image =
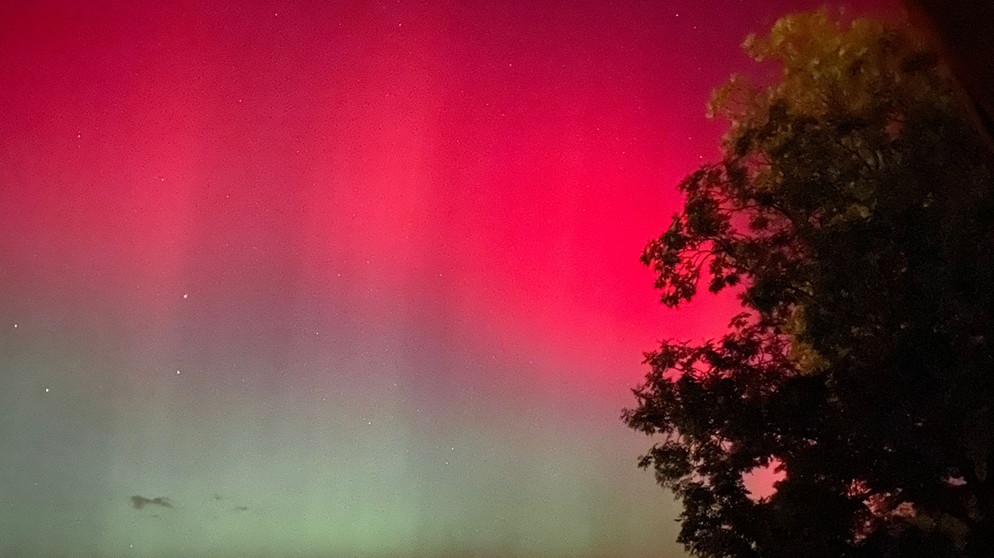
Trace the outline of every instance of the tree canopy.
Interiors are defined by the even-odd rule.
[[[949,70],[907,28],[870,20],[842,21],[822,11],[782,18],[765,37],[749,37],[743,46],[756,61],[771,61],[783,67],[780,80],[763,86],[735,76],[715,93],[708,112],[729,122],[721,161],[701,167],[679,184],[686,202],[664,233],[646,247],[641,260],[654,271],[664,305],[677,307],[705,287],[712,293],[733,288],[743,306],[723,337],[699,343],[671,339],[645,356],[650,372],[634,392],[637,404],[622,415],[628,426],[653,436],[655,443],[639,461],[684,503],[679,539],[692,554],[705,557],[994,556],[994,466],[990,467],[994,443],[994,169],[984,142],[954,100]],[[744,475],[771,466],[782,473],[771,496],[756,500],[745,490]]]

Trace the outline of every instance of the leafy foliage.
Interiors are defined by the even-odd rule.
[[[622,416],[629,426],[659,440],[640,461],[685,504],[679,540],[695,555],[709,557],[994,556],[994,488],[987,472],[994,446],[994,178],[988,150],[956,108],[945,69],[907,30],[864,19],[846,25],[821,12],[783,17],[766,37],[749,37],[743,46],[757,61],[772,60],[784,67],[781,81],[765,88],[736,76],[716,92],[708,112],[729,120],[722,161],[700,168],[680,184],[686,203],[665,232],[646,247],[641,260],[655,271],[663,304],[678,307],[705,285],[713,293],[734,287],[745,311],[732,320],[724,337],[699,344],[670,340],[645,357],[651,371],[634,393],[639,404]],[[743,475],[771,465],[783,473],[773,496],[755,502],[745,490]]]

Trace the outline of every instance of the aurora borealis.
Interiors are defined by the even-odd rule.
[[[781,14],[821,6],[818,1],[660,2],[142,2],[42,0],[0,9],[0,486],[0,556],[376,556],[611,557],[684,556],[675,539],[679,509],[635,461],[650,442],[626,429],[618,418],[644,372],[640,356],[663,338],[698,338],[720,331],[734,311],[734,300],[704,298],[677,312],[662,308],[638,257],[645,242],[661,231],[679,202],[675,183],[716,152],[723,124],[703,118],[708,94],[732,72],[750,67],[738,46],[747,33],[764,29]],[[850,2],[856,13],[886,9],[887,1]]]

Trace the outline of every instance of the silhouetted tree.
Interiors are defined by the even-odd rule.
[[[716,293],[730,287],[739,293],[743,308],[723,337],[698,344],[673,340],[645,356],[651,371],[634,392],[638,405],[623,412],[628,426],[656,437],[656,443],[639,462],[684,503],[680,540],[692,554],[705,557],[994,556],[994,488],[988,475],[994,443],[994,183],[989,151],[951,96],[948,71],[905,28],[863,19],[844,25],[823,12],[781,18],[765,38],[750,37],[743,46],[756,59],[782,64],[782,79],[771,86],[757,86],[735,76],[715,93],[709,112],[730,120],[722,161],[701,167],[680,184],[686,203],[664,234],[647,246],[641,259],[654,270],[664,305],[676,306],[691,299],[701,285]],[[743,476],[769,466],[781,471],[774,495],[755,501],[744,488]]]
[[[962,90],[961,101],[968,116],[986,140],[989,148],[994,149],[994,43],[990,40],[994,32],[994,4],[988,0],[903,0],[913,20],[933,37],[941,53],[950,66]]]

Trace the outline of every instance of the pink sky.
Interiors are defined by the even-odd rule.
[[[738,47],[747,32],[765,29],[777,16],[821,2],[369,2],[109,2],[46,1],[7,7],[0,18],[0,337],[1,445],[19,456],[0,458],[19,509],[0,508],[0,524],[14,524],[16,548],[56,552],[67,545],[122,556],[176,551],[259,552],[297,541],[294,552],[418,553],[429,556],[473,552],[525,556],[641,556],[663,549],[676,555],[673,503],[634,462],[650,441],[627,432],[617,417],[643,373],[640,356],[662,338],[716,335],[734,311],[734,301],[704,299],[677,312],[663,309],[637,256],[679,206],[676,183],[699,164],[715,157],[722,124],[702,117],[710,90],[750,63]],[[271,515],[220,519],[215,531],[205,529],[211,492]],[[152,522],[127,503],[137,493],[184,502]],[[333,485],[348,505],[316,497]],[[856,12],[881,9],[882,1],[852,3]],[[68,500],[56,513],[38,503]],[[57,533],[40,543],[39,524]]]

